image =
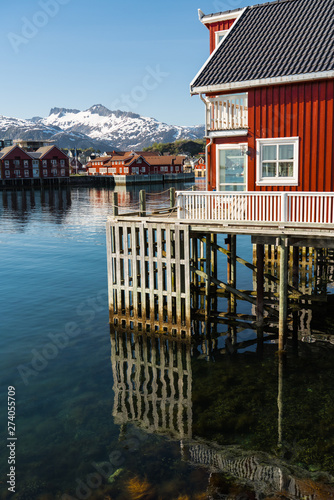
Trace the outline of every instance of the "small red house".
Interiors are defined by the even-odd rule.
[[[199,94],[206,104],[206,119],[207,191],[267,191],[334,192],[333,125],[334,108],[333,5],[332,0],[279,0],[271,2],[217,14],[205,15],[199,10],[200,21],[209,29],[211,55],[194,79],[191,84],[191,94]]]
[[[1,179],[7,180],[24,179],[31,179],[39,177],[39,161],[33,158],[30,154],[26,152],[18,146],[11,146],[5,148],[0,151],[0,171]]]

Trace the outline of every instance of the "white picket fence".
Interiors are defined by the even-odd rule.
[[[247,222],[283,222],[318,224],[334,224],[334,193],[323,192],[319,193],[311,192],[225,192],[181,191],[176,193],[179,219],[210,221]]]

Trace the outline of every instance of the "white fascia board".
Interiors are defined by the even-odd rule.
[[[238,17],[229,30],[228,30],[226,35],[220,44],[216,46],[214,50],[210,55],[208,59],[207,59],[190,84],[190,93],[192,94],[196,94],[201,92],[193,92],[192,90],[192,86],[195,81],[215,54],[220,46],[226,39],[229,35],[230,32],[234,27],[240,18],[243,13],[246,9],[245,7],[244,9],[240,10],[239,13]]]
[[[212,132],[208,131],[207,138],[212,138],[227,137],[246,136],[248,135],[248,129],[237,129],[235,130],[213,131]]]
[[[334,78],[334,71],[330,69],[330,71],[311,73],[284,76],[280,77],[268,78],[229,83],[191,88],[191,95],[202,93],[216,93],[221,91],[225,91],[239,89],[244,89],[262,86],[278,85],[281,84],[325,79]],[[193,81],[197,78],[206,64],[205,64]]]
[[[216,22],[228,20],[232,19],[236,19],[244,9],[238,9],[234,11],[230,11],[217,14],[210,16],[205,16],[200,19],[203,25],[210,24]]]

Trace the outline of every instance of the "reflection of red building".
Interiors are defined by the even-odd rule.
[[[95,206],[105,206],[110,208],[114,201],[113,195],[113,191],[106,190],[102,190],[96,189],[90,190],[90,202]],[[121,191],[117,191],[118,195],[118,207],[125,207],[130,206],[131,200],[131,193],[125,189]]]
[[[139,175],[156,174],[179,173],[183,171],[184,156],[177,156],[173,155],[159,156],[154,153],[134,152],[112,152],[107,155],[90,161],[87,165],[88,175]]]

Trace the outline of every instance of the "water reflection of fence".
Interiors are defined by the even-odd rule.
[[[111,326],[111,358],[113,373],[115,395],[113,413],[116,424],[137,423],[149,432],[166,433],[175,438],[179,439],[191,437],[192,408],[192,384],[190,344],[185,342],[154,336],[148,337],[144,334],[135,334],[118,326]]]

